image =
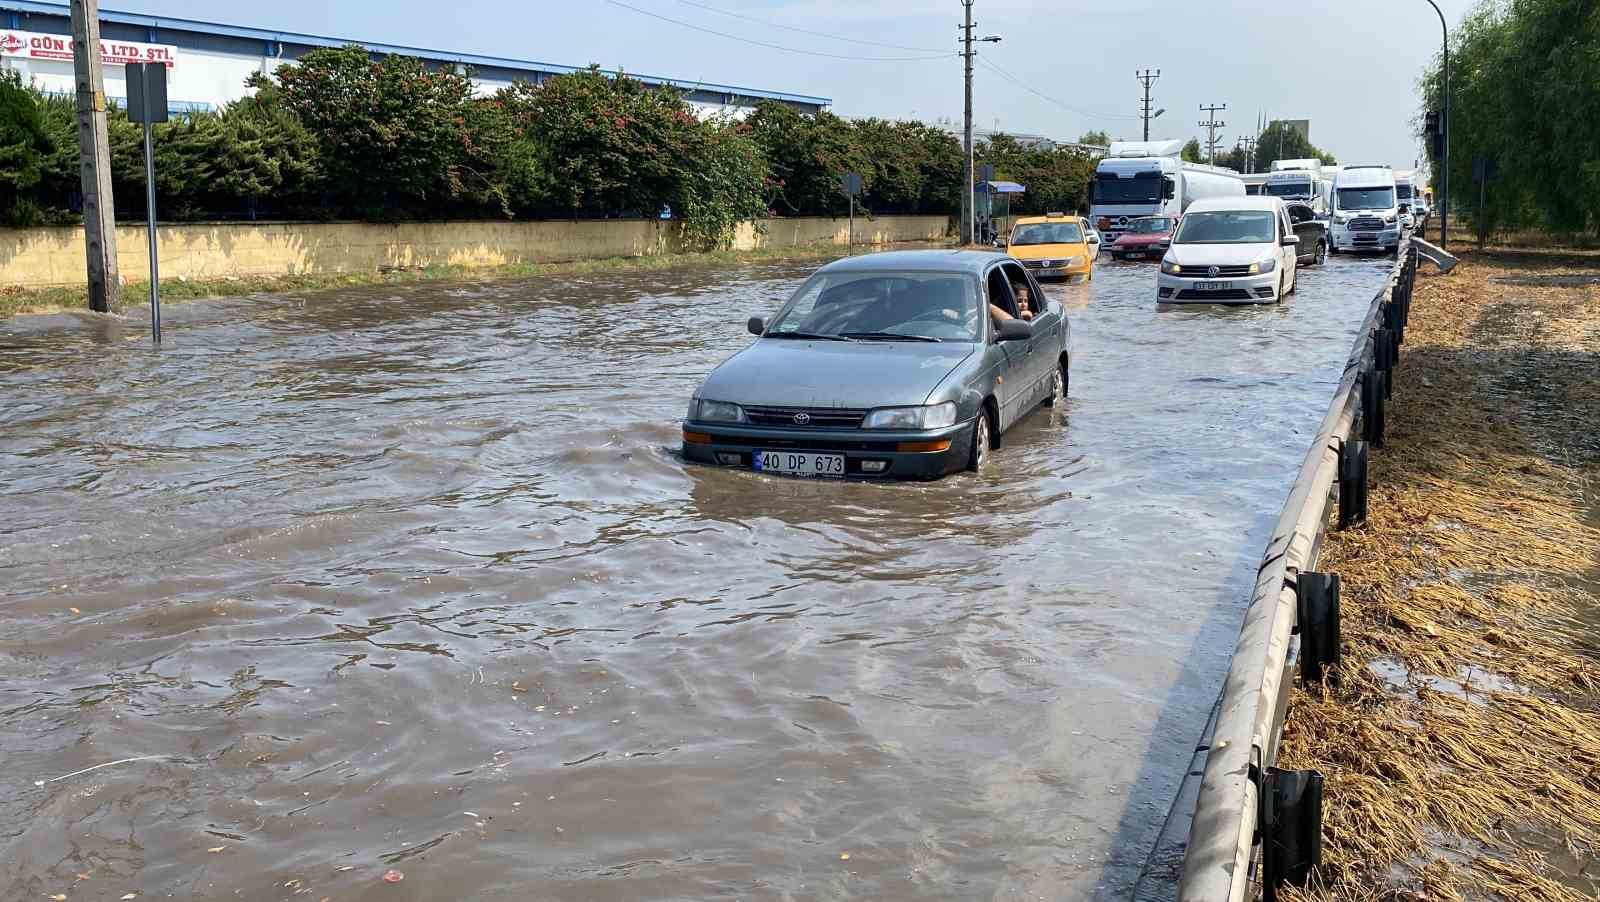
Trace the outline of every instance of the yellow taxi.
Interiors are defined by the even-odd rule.
[[[1044,216],[1019,217],[1016,221],[1006,242],[1007,252],[1040,278],[1066,278],[1077,275],[1091,280],[1096,253],[1087,241],[1086,224],[1082,217],[1052,211]]]

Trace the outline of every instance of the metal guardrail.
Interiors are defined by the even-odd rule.
[[[1236,902],[1250,897],[1259,875],[1266,898],[1273,899],[1279,878],[1302,881],[1320,855],[1320,774],[1285,774],[1274,769],[1295,666],[1318,681],[1324,666],[1337,660],[1337,578],[1325,579],[1314,571],[1337,489],[1340,526],[1365,519],[1367,447],[1381,447],[1390,373],[1397,364],[1417,268],[1418,248],[1405,238],[1396,265],[1363,319],[1335,395],[1296,477],[1263,556],[1214,719],[1196,752],[1205,758],[1178,889],[1181,902]],[[1331,582],[1332,609],[1326,611]]]

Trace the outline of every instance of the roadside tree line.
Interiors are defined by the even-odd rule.
[[[710,247],[728,242],[738,221],[770,215],[843,214],[848,202],[839,191],[840,173],[853,170],[864,176],[863,208],[870,213],[952,213],[960,203],[961,149],[955,136],[927,123],[808,114],[776,102],[763,102],[746,118],[700,117],[679,92],[590,69],[476,96],[469,75],[399,55],[375,59],[362,47],[317,50],[249,82],[254,94],[218,110],[182,114],[155,129],[157,206],[163,221],[255,218],[393,220],[424,219],[650,217],[667,214],[681,221],[691,242]],[[79,158],[72,98],[41,94],[10,73],[0,73],[0,224],[18,226],[76,221]],[[1071,150],[1030,148],[999,135],[978,148],[979,161],[995,163],[998,177],[1027,184],[1021,210],[1074,209],[1084,204],[1093,159]],[[143,218],[144,188],[141,129],[116,108],[108,115],[114,189],[119,216]]]
[[[1451,114],[1449,122],[1451,211],[1475,219],[1480,197],[1473,164],[1479,158],[1494,162],[1495,178],[1486,184],[1483,223],[1487,230],[1536,228],[1567,235],[1600,232],[1600,43],[1600,6],[1592,0],[1484,0],[1453,32],[1450,65]],[[1423,79],[1425,110],[1443,110],[1441,61],[1437,58]],[[1433,186],[1441,186],[1442,159],[1431,159]]]

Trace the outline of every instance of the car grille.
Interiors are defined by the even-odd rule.
[[[859,428],[868,411],[859,409],[773,406],[746,406],[744,408],[748,422],[753,425],[802,429],[828,428],[839,429],[850,429]]]
[[[1207,279],[1231,277],[1241,277],[1249,275],[1249,264],[1244,265],[1229,265],[1216,267],[1217,272],[1213,275],[1209,267],[1191,269],[1185,268],[1183,272],[1172,274],[1182,278]]]
[[[1053,268],[1064,264],[1064,261],[1060,261],[1052,259],[1045,259],[1041,260],[1030,260],[1022,261],[1024,266],[1031,269]]]
[[[1211,301],[1234,300],[1250,300],[1253,296],[1245,289],[1235,289],[1211,291],[1204,291],[1193,289],[1182,289],[1177,292],[1176,299],[1181,300],[1204,300]]]
[[[1364,217],[1351,220],[1349,227],[1351,231],[1378,231],[1383,228],[1383,224],[1380,219],[1372,217]]]

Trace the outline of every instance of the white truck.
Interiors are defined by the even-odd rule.
[[[1380,251],[1397,252],[1401,233],[1395,177],[1393,169],[1383,164],[1345,166],[1336,176],[1333,185],[1331,248],[1335,252]]]
[[[1305,158],[1303,159],[1286,159],[1273,161],[1268,169],[1273,172],[1297,170],[1304,170],[1312,172],[1315,177],[1321,177],[1323,164],[1320,158]]]
[[[1145,142],[1112,142],[1107,156],[1100,161],[1090,184],[1090,220],[1102,234],[1108,247],[1125,231],[1130,221],[1143,216],[1180,216],[1195,200],[1213,197],[1244,196],[1246,192],[1243,179],[1235,170],[1186,162],[1181,159],[1182,140]]]

